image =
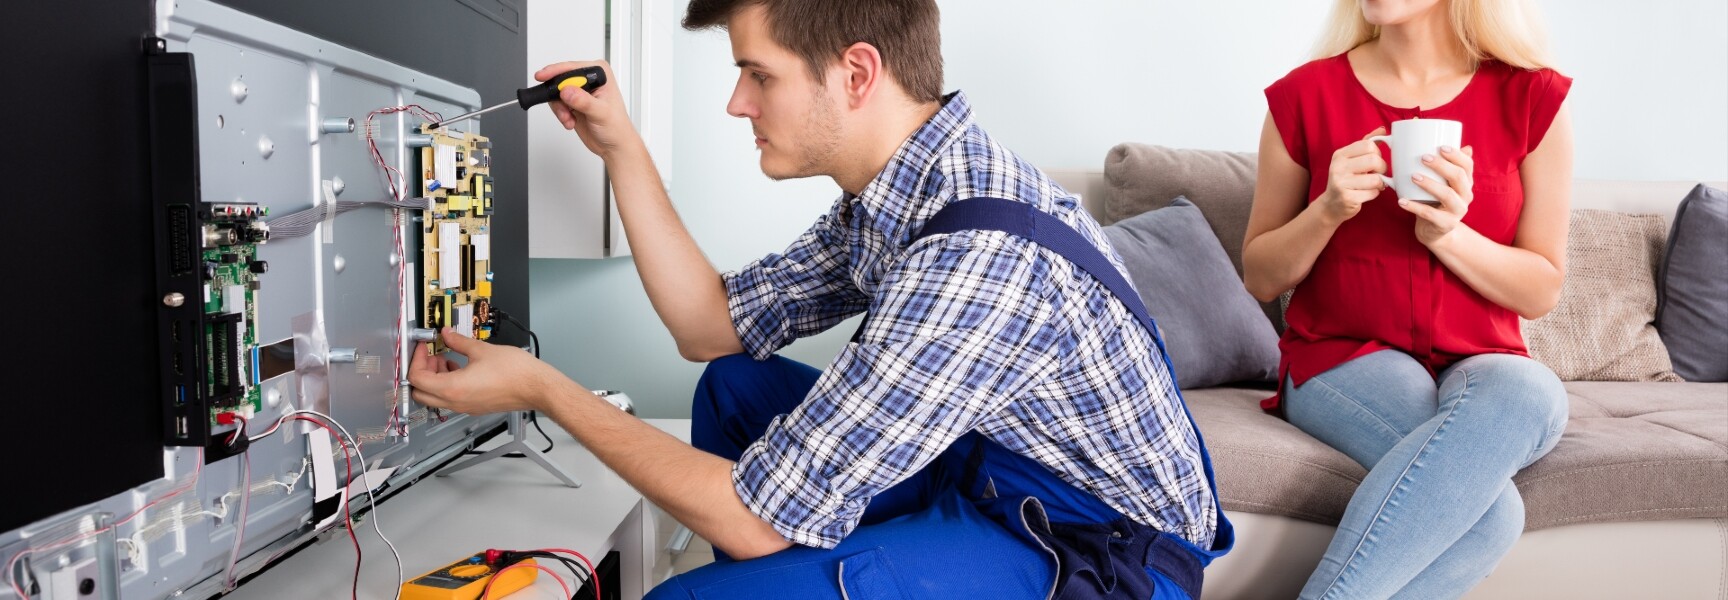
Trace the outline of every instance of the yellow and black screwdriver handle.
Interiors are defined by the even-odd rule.
[[[598,66],[590,66],[576,69],[562,73],[538,85],[517,90],[517,103],[525,110],[537,105],[546,103],[559,99],[562,89],[573,86],[580,87],[591,94],[607,83],[605,70]]]

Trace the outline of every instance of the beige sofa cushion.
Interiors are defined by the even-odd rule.
[[[1515,477],[1526,503],[1526,530],[1578,523],[1728,517],[1728,383],[1566,383],[1571,399],[1571,418],[1566,434],[1551,453]],[[1262,390],[1216,388],[1184,392],[1213,459],[1221,501],[1226,509],[1291,517],[1329,525],[1336,525],[1365,470],[1353,461],[1282,420],[1261,411],[1257,403],[1269,393]]]
[[[1667,350],[1654,324],[1656,304],[1655,276],[1667,234],[1662,218],[1654,215],[1635,215],[1602,210],[1582,209],[1571,211],[1566,258],[1566,276],[1559,304],[1547,315],[1535,321],[1520,321],[1532,357],[1548,365],[1563,381],[1681,381],[1673,371]]]
[[[1679,383],[1574,382],[1565,384],[1571,397],[1569,429],[1553,452],[1514,477],[1525,499],[1527,530],[1585,522],[1632,521],[1728,516],[1728,384]]]
[[[1367,472],[1360,465],[1285,421],[1261,411],[1259,401],[1270,395],[1269,391],[1232,388],[1209,388],[1182,392],[1213,462],[1219,497],[1225,509],[1290,517],[1335,526],[1355,489]]]
[[[1170,148],[1148,144],[1124,143],[1113,148],[1105,159],[1104,176],[1111,188],[1105,200],[1103,224],[1107,225],[1148,211],[1166,207],[1178,196],[1186,197],[1198,207],[1227,253],[1240,278],[1242,271],[1241,252],[1253,198],[1257,160],[1257,154]]]

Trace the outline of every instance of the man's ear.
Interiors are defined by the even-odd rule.
[[[843,87],[849,108],[856,109],[863,107],[876,95],[879,87],[886,82],[886,75],[879,51],[872,44],[857,42],[845,49],[841,54],[838,69],[844,76]]]

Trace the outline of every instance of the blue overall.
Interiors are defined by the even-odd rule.
[[[1002,447],[975,432],[963,436],[920,472],[872,497],[858,527],[833,550],[797,546],[753,560],[733,561],[716,548],[716,562],[672,579],[653,590],[646,598],[718,600],[779,598],[918,599],[1119,598],[1198,599],[1205,565],[1230,550],[1234,532],[1217,503],[1213,472],[1203,440],[1199,441],[1203,466],[1219,517],[1214,548],[1206,549],[1123,516],[1095,496],[1068,484],[1036,461]],[[690,439],[695,447],[734,461],[763,434],[773,417],[792,411],[806,397],[821,371],[777,355],[759,363],[745,355],[734,355],[711,362],[697,386]],[[1028,204],[990,198],[955,201],[937,213],[914,238],[966,230],[997,230],[1019,236],[1059,254],[1100,281],[1122,301],[1152,336],[1164,356],[1164,344],[1140,298],[1103,254],[1066,224]]]

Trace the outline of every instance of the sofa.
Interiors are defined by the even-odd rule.
[[[1494,572],[1466,598],[1728,598],[1728,383],[1566,381],[1571,403],[1568,430],[1552,452],[1514,477],[1526,503],[1526,532]],[[1203,594],[1206,599],[1294,598],[1326,547],[1354,489],[1367,472],[1362,466],[1259,407],[1271,385],[1265,380],[1185,390],[1184,395],[1214,459],[1221,501],[1238,534],[1235,550],[1208,568]],[[1046,170],[1061,186],[1081,196],[1084,206],[1104,225],[1169,205],[1178,195],[1198,206],[1240,275],[1240,246],[1252,197],[1254,155],[1126,145],[1113,149],[1102,169]],[[1574,185],[1573,209],[1659,215],[1666,226],[1693,183],[1595,181],[1579,180]],[[1282,329],[1281,310],[1275,302],[1261,306],[1267,328]],[[1728,277],[1728,257],[1723,259],[1715,276]],[[1574,227],[1572,236],[1591,235]],[[1156,318],[1161,310],[1147,301]]]

